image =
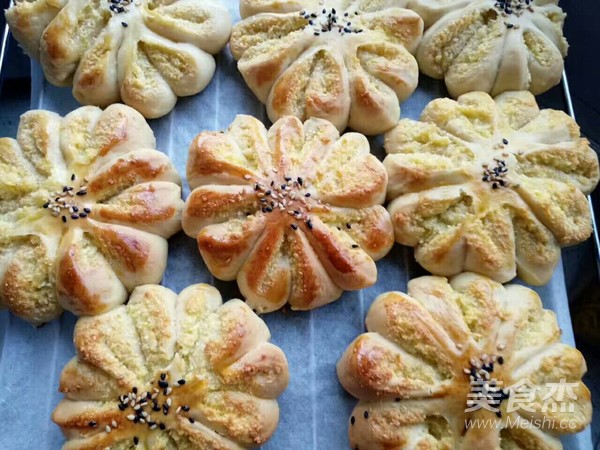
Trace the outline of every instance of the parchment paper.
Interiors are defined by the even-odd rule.
[[[290,385],[280,399],[280,423],[277,431],[264,448],[272,450],[348,449],[347,420],[356,400],[347,394],[336,380],[335,364],[349,343],[364,330],[364,316],[376,295],[391,290],[405,290],[407,280],[426,273],[414,262],[413,250],[396,245],[390,254],[378,264],[379,282],[374,286],[363,291],[345,293],[341,300],[311,312],[278,312],[263,316],[272,333],[272,341],[284,350],[288,359],[291,377]],[[75,317],[68,313],[58,320],[36,329],[4,311],[0,315],[0,450],[58,449],[64,441],[60,429],[50,421],[50,414],[62,397],[57,391],[59,376],[63,366],[74,354],[72,335]],[[150,122],[157,139],[157,148],[170,156],[179,172],[184,176],[188,147],[193,138],[202,130],[220,130],[226,128],[238,114],[254,115],[268,124],[264,108],[245,85],[227,48],[217,58],[217,72],[210,86],[201,94],[180,100],[169,116]],[[178,292],[191,284],[203,282],[213,284],[220,289],[225,299],[239,297],[236,284],[221,282],[212,277],[199,255],[195,241],[180,233],[170,240],[168,267],[162,284]],[[32,109],[43,108],[64,115],[79,106],[72,97],[70,89],[53,87],[44,80],[40,67],[35,62],[32,66]],[[545,307],[556,311],[565,343],[574,344],[574,340],[561,263],[548,286],[535,289],[543,299]],[[419,89],[402,107],[402,117],[418,118],[423,108],[431,99],[446,95],[443,84],[422,77]],[[562,439],[567,450],[587,450],[592,448],[589,427],[585,432]],[[372,152],[383,159],[382,138],[372,139]],[[227,0],[234,21],[240,20],[236,0]],[[184,180],[184,197],[190,193]]]

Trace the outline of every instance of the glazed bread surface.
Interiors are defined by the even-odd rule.
[[[66,441],[62,449],[126,449],[141,448],[154,449],[238,450],[257,447],[265,443],[277,428],[279,417],[277,398],[287,387],[289,376],[286,358],[282,350],[269,342],[270,334],[266,325],[240,300],[223,301],[218,291],[212,286],[199,284],[188,287],[178,295],[163,286],[149,285],[137,287],[133,292],[127,305],[94,317],[80,318],[75,327],[74,338],[77,355],[64,367],[60,381],[60,390],[65,396],[53,413],[52,418],[64,433]]]
[[[58,86],[72,86],[75,98],[82,104],[105,107],[118,102],[122,102],[138,110],[147,118],[157,118],[165,115],[173,109],[178,97],[194,95],[200,92],[208,85],[215,71],[214,55],[227,44],[231,30],[231,19],[226,8],[214,1],[200,0],[157,1],[151,0],[17,0],[14,6],[6,11],[6,19],[14,36],[29,56],[39,61],[49,82]]]
[[[587,369],[584,358],[578,350],[559,341],[561,333],[554,313],[543,308],[540,298],[533,290],[517,285],[504,286],[486,277],[468,272],[449,279],[430,276],[414,279],[408,283],[408,295],[400,292],[390,292],[380,295],[371,306],[366,319],[367,331],[350,344],[337,366],[339,380],[348,392],[359,399],[348,424],[351,448],[365,450],[416,449],[476,450],[481,449],[561,450],[560,435],[580,432],[591,422],[592,412],[590,392],[581,380]],[[560,390],[557,385],[570,389],[569,393]]]
[[[416,0],[417,10],[422,14],[426,24],[433,24],[425,33],[417,53],[417,58],[421,72],[431,77],[444,80],[451,96],[455,98],[465,93],[477,91],[487,92],[494,96],[507,91],[530,90],[535,96],[548,90],[560,82],[569,45],[563,35],[563,23],[566,16],[558,5],[558,0],[478,0],[474,1],[456,0]]]
[[[131,108],[117,104],[103,110],[91,106],[79,108],[63,118],[54,113],[41,110],[27,112],[21,118],[17,139],[0,138],[0,305],[37,326],[59,316],[64,308],[78,315],[92,315],[107,311],[123,303],[130,291],[138,285],[160,282],[167,262],[167,239],[180,230],[182,206],[180,178],[167,156],[156,150],[153,132],[140,114]]]
[[[412,94],[418,84],[418,66],[413,56],[423,31],[423,20],[414,12],[401,7],[407,2],[370,0],[351,1],[333,0],[300,2],[296,0],[269,1],[255,0],[240,0],[240,10],[244,20],[234,26],[230,44],[231,51],[246,82],[261,102],[266,104],[268,115],[273,122],[287,115],[294,115],[303,121],[312,117],[326,119],[342,131],[348,126],[358,132],[370,135],[379,134],[388,130],[398,122],[400,115],[400,104]]]
[[[183,215],[183,230],[197,241],[200,253],[212,274],[221,280],[237,280],[241,292],[251,307],[259,312],[271,312],[289,303],[292,309],[309,310],[336,300],[344,290],[357,290],[373,285],[378,277],[375,261],[383,257],[393,246],[393,230],[389,215],[383,206],[387,184],[387,174],[381,162],[371,154],[369,142],[362,134],[350,133],[341,136],[331,123],[322,119],[310,119],[303,124],[298,118],[290,116],[280,119],[268,131],[259,120],[249,116],[238,116],[225,133],[203,132],[191,143],[186,174],[192,190],[185,204]]]
[[[436,275],[450,276],[466,271],[481,273],[500,282],[506,282],[518,276],[529,284],[542,285],[549,281],[559,260],[561,247],[577,244],[587,239],[592,233],[591,217],[586,197],[596,187],[599,177],[598,157],[580,131],[575,121],[562,111],[540,110],[531,92],[506,92],[494,99],[482,92],[465,94],[456,101],[445,98],[435,99],[427,105],[419,121],[404,119],[384,137],[387,155],[384,163],[389,176],[388,199],[397,242],[415,248],[415,259],[428,271]]]

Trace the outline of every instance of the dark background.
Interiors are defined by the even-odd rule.
[[[600,151],[600,35],[598,28],[600,21],[600,0],[562,0],[560,4],[568,15],[565,27],[565,34],[570,44],[569,54],[565,65],[570,84],[574,109],[583,134],[589,139],[596,151]],[[588,373],[585,380],[592,392],[595,415],[592,430],[594,449],[600,449],[600,356],[600,283],[593,239],[583,244],[563,251],[566,280],[578,348],[584,353],[588,364]],[[0,128],[4,135],[15,135],[19,116],[30,107],[29,60],[10,38],[0,86]],[[558,87],[538,98],[542,107],[564,108],[563,90]],[[593,195],[597,221],[600,222],[600,189]],[[4,16],[0,13],[0,34],[4,29]],[[5,9],[8,5],[8,0],[0,0],[0,8]]]

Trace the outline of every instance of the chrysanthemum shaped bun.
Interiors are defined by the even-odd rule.
[[[289,116],[278,120],[268,132],[261,122],[251,116],[238,116],[225,133],[202,132],[191,144],[187,168],[188,180],[193,191],[186,202],[183,214],[183,229],[189,236],[197,239],[200,253],[212,274],[222,280],[237,280],[240,290],[252,308],[260,312],[271,312],[289,303],[293,310],[309,310],[336,300],[344,290],[358,290],[374,284],[377,278],[376,260],[383,257],[393,245],[393,230],[389,215],[381,205],[385,198],[387,176],[384,167],[370,152],[369,143],[363,135],[352,133],[341,136],[333,124],[321,119],[310,119],[304,124],[296,117]]]
[[[427,24],[439,19],[425,33],[417,54],[420,69],[425,75],[444,80],[451,96],[456,97],[468,92],[481,91],[494,95],[513,90],[528,90],[537,95],[546,91],[560,82],[568,46],[562,31],[565,15],[556,0],[478,0],[474,1],[456,0],[415,0]]]
[[[227,44],[232,25],[228,11],[216,1],[194,0],[155,1],[151,0],[18,0],[6,13],[6,19],[14,36],[30,57],[40,61],[48,81],[57,86],[73,86],[73,96],[83,104],[105,106],[121,101],[136,109],[148,118],[156,118],[167,114],[173,109],[178,97],[194,95],[203,90],[212,79],[215,69],[214,55]]]
[[[20,317],[37,325],[58,317],[64,308],[78,315],[99,314],[122,304],[131,290],[139,285],[160,282],[167,262],[167,238],[179,231],[182,207],[180,178],[166,155],[156,150],[154,135],[142,116],[125,105],[113,105],[104,111],[92,106],[79,108],[63,118],[54,113],[40,110],[28,112],[21,117],[17,139],[0,138],[0,304]]]
[[[397,242],[415,248],[415,259],[432,274],[448,276],[467,271],[481,273],[504,283],[518,275],[527,283],[541,285],[548,282],[559,259],[560,247],[579,243],[587,239],[592,231],[590,212],[585,196],[595,188],[599,178],[598,157],[582,137],[575,121],[560,110],[540,110],[532,94],[523,91],[505,93],[493,99],[487,94],[479,92],[462,95],[458,100],[436,99],[425,108],[420,121],[402,119],[398,126],[386,135],[385,148],[389,155],[384,162],[389,176],[388,199],[393,200],[388,207],[394,225]]]
[[[294,115],[304,121],[312,116],[329,120],[342,132],[348,125],[358,132],[371,135],[387,131],[398,122],[400,115],[399,104],[412,94],[418,84],[418,66],[411,53],[415,51],[423,31],[423,21],[416,13],[400,8],[405,1],[354,0],[301,1],[293,0],[270,1],[256,0],[240,0],[241,15],[247,18],[233,28],[230,47],[239,69],[250,88],[267,107],[268,115],[273,122],[287,115]]]
[[[408,295],[398,292],[385,293],[375,300],[366,317],[367,333],[360,335],[349,347],[337,365],[338,376],[345,389],[360,400],[348,421],[351,447],[366,450],[433,448],[440,449],[494,449],[505,448],[526,450],[561,449],[560,435],[582,431],[591,422],[592,408],[589,391],[581,380],[587,369],[583,356],[574,348],[559,342],[561,333],[554,313],[544,309],[538,295],[530,289],[517,285],[504,286],[483,276],[466,273],[450,279],[429,276],[415,279],[408,284]]]
[[[63,449],[115,449],[136,448],[159,449],[235,450],[256,447],[267,441],[277,428],[279,417],[277,398],[287,387],[289,377],[287,361],[283,352],[269,341],[270,333],[266,325],[241,300],[233,300],[224,304],[218,291],[209,285],[197,284],[186,289],[178,296],[169,289],[156,285],[141,286],[134,290],[128,304],[96,317],[80,318],[75,328],[74,339],[77,356],[68,363],[61,374],[60,389],[66,397],[57,407],[51,418],[62,428],[67,441]]]

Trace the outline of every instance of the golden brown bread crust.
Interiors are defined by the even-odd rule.
[[[420,69],[425,75],[444,80],[449,92],[455,98],[465,93],[476,91],[482,91],[497,95],[503,92],[517,90],[528,90],[537,95],[546,91],[560,82],[564,65],[563,60],[567,53],[568,45],[562,31],[565,15],[558,5],[558,0],[513,0],[509,2],[496,2],[485,0],[468,1],[462,0],[441,1],[437,0],[414,0],[416,8],[430,27],[425,33],[417,54]]]
[[[392,225],[388,213],[381,205],[385,198],[387,176],[382,165],[370,152],[369,143],[364,136],[354,133],[341,136],[331,123],[321,119],[311,119],[304,123],[292,115],[281,119],[268,131],[261,122],[249,116],[238,116],[225,133],[206,132],[199,135],[190,146],[187,174],[192,191],[186,202],[183,215],[183,227],[186,233],[197,240],[200,252],[210,271],[221,280],[237,280],[242,293],[253,308],[260,312],[274,311],[289,302],[293,309],[312,309],[337,299],[344,290],[362,289],[376,282],[377,272],[374,260],[382,258],[393,245]]]
[[[166,155],[154,149],[155,141],[152,131],[140,114],[125,105],[114,105],[103,111],[95,107],[81,107],[63,118],[48,111],[31,111],[22,116],[17,139],[0,138],[0,304],[22,318],[38,325],[58,317],[64,308],[81,315],[99,314],[122,304],[130,291],[139,285],[159,282],[165,269],[167,253],[167,238],[179,231],[182,207],[180,178]]]
[[[326,119],[342,131],[348,126],[360,133],[372,135],[387,131],[396,124],[400,116],[399,104],[411,95],[418,83],[418,67],[411,53],[415,51],[423,31],[423,21],[416,13],[401,8],[406,4],[405,0],[316,1],[300,2],[296,0],[271,1],[257,0],[240,0],[240,12],[245,19],[234,26],[230,43],[231,51],[246,82],[262,103],[266,104],[269,117],[274,122],[287,115],[295,115],[303,121],[311,117]]]
[[[157,285],[144,285],[134,290],[128,303],[99,316],[81,318],[75,328],[74,339],[77,356],[66,365],[61,375],[60,390],[65,396],[51,417],[61,428],[67,440],[63,449],[83,449],[126,448],[139,445],[145,448],[196,449],[200,450],[253,448],[264,444],[277,428],[279,414],[276,398],[287,388],[289,376],[285,355],[279,348],[268,342],[270,334],[266,325],[241,301],[233,300],[224,304],[218,291],[211,286],[199,284],[186,289],[178,296],[168,289]]]
[[[465,273],[451,279],[429,276],[409,281],[408,295],[398,292],[384,293],[375,300],[366,317],[367,333],[361,335],[349,346],[337,365],[338,376],[345,389],[360,400],[349,422],[350,447],[364,450],[405,449],[461,449],[468,450],[501,448],[518,448],[524,450],[562,450],[558,435],[582,431],[591,421],[592,408],[589,391],[581,380],[587,368],[581,352],[560,342],[560,331],[554,313],[544,309],[538,295],[530,289],[516,285],[505,286],[480,275]],[[488,383],[507,390],[506,394],[515,398],[514,385],[524,380],[541,388],[524,408],[515,408],[505,396],[500,404],[467,412],[473,368],[478,375],[489,375]],[[552,391],[552,383],[571,383],[576,400]],[[464,429],[469,419],[472,427]],[[500,398],[492,393],[492,399]],[[523,428],[516,426],[521,421]]]
[[[215,70],[214,55],[226,45],[231,31],[231,19],[226,8],[214,1],[202,0],[182,0],[159,2],[142,0],[115,2],[107,0],[18,0],[6,13],[6,19],[16,39],[32,58],[39,60],[48,80],[57,86],[73,86],[73,94],[78,101],[84,104],[104,107],[121,101],[141,112],[146,118],[156,118],[170,113],[178,97],[194,95],[203,90],[211,80]]]
[[[592,231],[590,213],[585,195],[593,191],[599,180],[598,156],[581,135],[574,120],[561,111],[540,110],[532,94],[522,91],[505,93],[493,99],[488,94],[477,92],[463,95],[457,100],[435,99],[425,108],[420,121],[404,119],[385,136],[385,147],[388,154],[384,162],[389,175],[388,200],[397,242],[414,247],[416,260],[432,274],[449,276],[468,271],[478,272],[505,283],[518,275],[529,284],[540,285],[548,282],[559,259],[560,247],[580,243],[589,237]]]

